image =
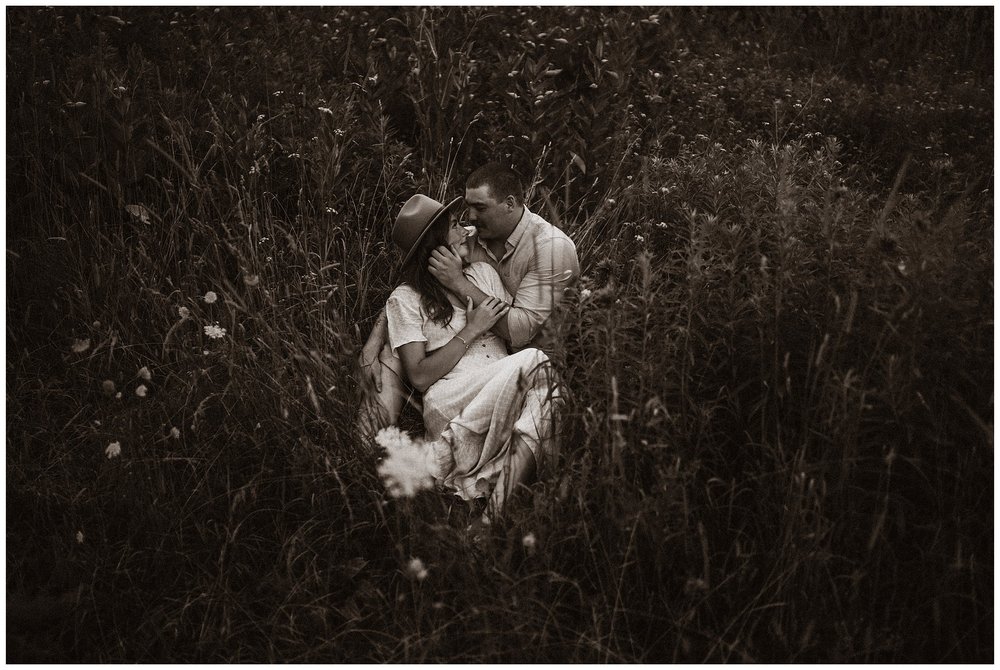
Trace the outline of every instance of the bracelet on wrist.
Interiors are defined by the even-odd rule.
[[[465,340],[464,338],[457,334],[454,337],[462,342],[465,346],[466,350],[468,350],[470,343]]]

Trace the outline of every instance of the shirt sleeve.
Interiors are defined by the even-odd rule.
[[[489,263],[483,262],[474,262],[467,269],[467,275],[469,279],[474,285],[485,293],[505,302],[509,304],[513,302],[513,298],[505,287],[498,273]]]
[[[507,323],[511,338],[511,345],[516,348],[522,348],[533,339],[561,300],[566,289],[578,278],[580,271],[575,245],[565,236],[537,240],[537,248],[530,265],[515,295],[513,304],[507,315]]]
[[[397,289],[390,296],[386,304],[386,313],[389,345],[394,353],[398,353],[398,348],[405,344],[412,342],[428,342],[423,332],[423,319],[418,295],[412,291],[405,291]]]

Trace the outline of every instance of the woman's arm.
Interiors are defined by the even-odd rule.
[[[467,325],[445,345],[428,354],[425,342],[409,342],[398,347],[398,352],[410,383],[423,393],[434,383],[451,371],[465,353],[471,343],[481,335],[489,330],[509,307],[491,296],[477,307],[469,299],[467,306]]]

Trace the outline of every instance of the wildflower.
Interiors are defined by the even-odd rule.
[[[425,579],[428,575],[428,571],[420,558],[411,558],[408,563],[406,569],[408,577],[421,581]]]
[[[219,326],[217,321],[214,325],[208,325],[204,326],[204,334],[213,339],[222,339],[226,334],[226,329]]]
[[[687,580],[684,587],[685,594],[691,595],[708,590],[708,584],[703,578],[694,578],[692,577]]]
[[[534,549],[536,545],[537,541],[535,536],[531,531],[522,538],[522,545],[527,549]]]
[[[179,306],[177,310],[179,315],[182,319],[186,319],[190,317],[190,312],[188,308],[183,306]]]
[[[248,286],[252,287],[258,285],[260,280],[258,275],[254,274],[255,275],[244,275],[244,283]]]
[[[436,471],[433,446],[424,443],[420,440],[415,441],[406,433],[393,425],[379,431],[375,438],[376,443],[385,448],[388,454],[378,466],[378,473],[383,479],[389,495],[395,498],[401,497],[411,497],[422,490],[431,488],[434,483],[434,476]]]
[[[145,385],[141,384],[135,389],[135,393],[138,397],[142,398],[146,397],[148,390]]]
[[[176,427],[172,427],[170,431],[170,437],[173,439],[179,439],[180,437],[180,430]]]
[[[119,441],[112,442],[106,447],[105,452],[107,458],[111,459],[120,456],[121,452],[121,446]]]
[[[905,273],[906,269],[906,265],[904,261],[900,261],[897,266],[897,270],[898,269],[900,273]]]
[[[608,198],[606,201],[607,204],[612,206],[616,204],[616,200],[611,198]]]
[[[75,339],[73,344],[71,348],[74,353],[81,353],[89,349],[91,342],[89,338],[84,339]]]
[[[146,381],[150,381],[152,377],[151,373],[147,365],[139,369],[137,375],[142,379]]]
[[[203,298],[204,302],[208,304],[212,304],[216,302],[218,298],[217,294],[213,291],[208,291]]]
[[[78,529],[75,536],[76,542],[81,545],[84,541],[84,535],[82,531]]]
[[[104,380],[101,386],[102,390],[106,395],[110,395],[114,393],[116,388],[115,383],[111,380]]]
[[[331,114],[329,115],[334,115],[334,113],[331,108],[321,106],[316,108],[322,113]]]
[[[639,234],[635,235],[635,240],[639,242],[644,242],[644,237],[641,235],[637,235]]]
[[[586,300],[590,298],[592,294],[592,289],[584,288],[581,289],[579,294],[581,300]]]
[[[120,399],[122,398],[122,394],[119,390],[118,392],[116,392],[115,397],[116,399]]]

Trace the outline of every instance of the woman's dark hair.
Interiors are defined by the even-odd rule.
[[[430,274],[428,267],[430,255],[437,246],[446,246],[451,223],[450,213],[442,213],[432,225],[431,229],[418,244],[417,248],[401,271],[401,280],[409,285],[419,293],[422,306],[432,320],[442,326],[449,325],[455,309],[449,300],[447,292],[437,279]]]

